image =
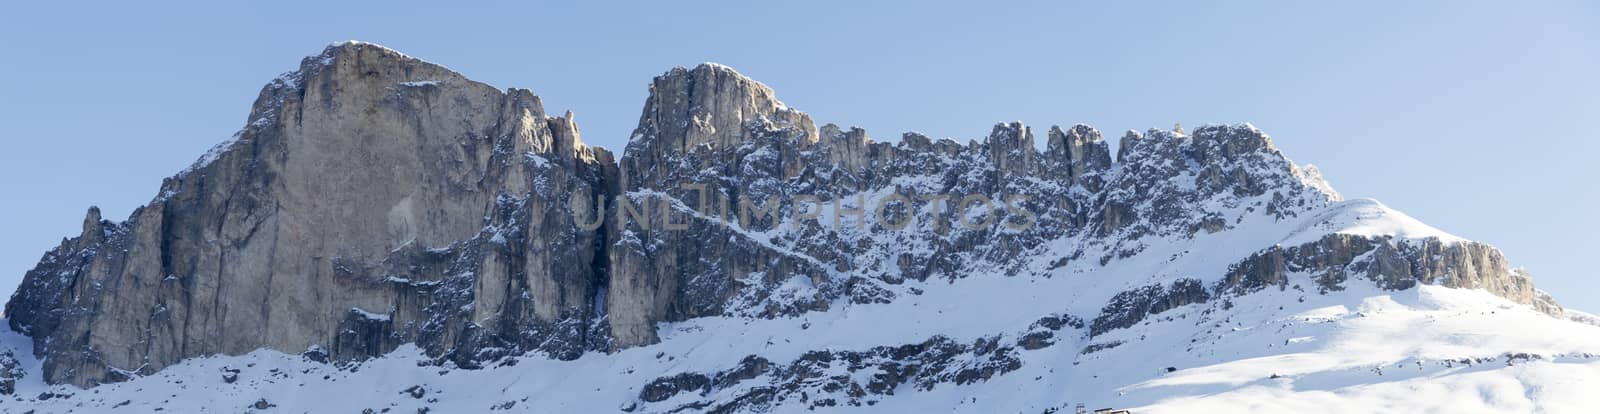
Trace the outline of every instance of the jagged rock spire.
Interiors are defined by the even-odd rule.
[[[653,182],[662,162],[670,162],[699,148],[715,151],[727,151],[755,138],[758,131],[773,129],[788,130],[787,144],[794,148],[804,148],[815,144],[819,138],[817,130],[809,115],[788,107],[778,100],[770,88],[722,64],[704,63],[691,69],[675,68],[653,79],[640,121],[624,151],[631,156],[623,162],[624,188]]]
[[[680,153],[702,144],[725,146],[734,145],[750,138],[745,125],[750,122],[764,120],[775,123],[791,125],[804,133],[804,142],[815,142],[818,138],[816,128],[808,115],[789,108],[778,100],[770,88],[722,64],[704,63],[691,69],[675,68],[653,80],[640,123],[631,140],[648,140],[657,142],[661,149]]]
[[[1065,131],[1056,125],[1051,127],[1045,153],[1051,168],[1066,171],[1069,182],[1074,185],[1084,184],[1083,177],[1088,174],[1098,173],[1108,170],[1112,164],[1109,149],[1098,130],[1083,124],[1077,124]]]
[[[1038,171],[1038,166],[1035,154],[1032,129],[1019,122],[997,123],[993,128],[986,141],[989,151],[989,157],[997,169],[1004,174],[1024,176],[1036,175]]]

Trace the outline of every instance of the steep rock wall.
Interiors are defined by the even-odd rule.
[[[719,64],[674,69],[653,80],[638,126],[621,158],[582,143],[573,115],[549,116],[531,90],[494,88],[380,46],[353,42],[331,46],[263,89],[243,130],[189,169],[164,182],[159,196],[124,222],[105,221],[91,209],[80,234],[46,254],[5,308],[13,329],[33,336],[48,382],[89,386],[153,372],[186,358],[267,348],[335,361],[373,357],[414,342],[444,365],[473,368],[503,356],[535,352],[562,359],[657,342],[657,323],[717,315],[772,318],[920,295],[919,284],[980,274],[1050,278],[1058,269],[1103,266],[1139,256],[1151,245],[1228,231],[1245,222],[1294,220],[1340,200],[1315,170],[1292,164],[1262,131],[1248,125],[1214,125],[1182,131],[1126,132],[1114,157],[1101,133],[1088,126],[1050,127],[1041,152],[1032,128],[1019,122],[995,124],[985,139],[964,143],[907,132],[898,143],[874,142],[863,129],[814,124],[810,117],[781,103],[769,88]],[[1212,287],[1191,278],[1115,295],[1092,325],[1096,333],[1133,325],[1147,314],[1282,284],[1288,272],[1316,272],[1329,290],[1359,275],[1395,290],[1422,283],[1481,289],[1558,314],[1560,309],[1490,246],[1466,243],[1333,236],[1305,246],[1272,247],[1240,261]],[[994,204],[966,203],[979,195]]]

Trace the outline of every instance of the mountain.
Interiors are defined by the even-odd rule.
[[[331,45],[262,89],[243,130],[164,183],[156,198],[119,223],[90,208],[81,233],[46,254],[6,305],[11,354],[0,354],[0,389],[20,396],[7,404],[54,411],[76,407],[238,411],[485,410],[611,412],[784,412],[868,407],[889,411],[1069,412],[1079,403],[1159,412],[1205,407],[1250,407],[1259,410],[1559,409],[1588,402],[1582,390],[1600,383],[1600,330],[1590,315],[1564,310],[1492,246],[1450,235],[1371,200],[1344,200],[1313,167],[1293,164],[1263,131],[1247,124],[1124,133],[1114,153],[1100,132],[1086,125],[1048,128],[1042,152],[1031,128],[1019,122],[996,124],[986,139],[964,143],[907,133],[896,143],[874,142],[863,129],[822,125],[778,100],[771,89],[720,64],[676,68],[654,79],[638,126],[621,155],[582,143],[574,115],[550,116],[531,90],[495,88],[370,42]]]

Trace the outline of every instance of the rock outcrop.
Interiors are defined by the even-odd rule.
[[[1098,335],[1114,329],[1130,327],[1150,316],[1184,305],[1205,303],[1213,299],[1244,295],[1265,289],[1285,290],[1290,288],[1291,275],[1302,275],[1316,283],[1315,291],[1322,294],[1343,290],[1352,278],[1363,278],[1386,290],[1406,290],[1422,284],[1482,290],[1555,316],[1561,316],[1564,310],[1548,295],[1534,288],[1531,278],[1522,270],[1511,268],[1502,254],[1492,246],[1475,242],[1446,243],[1437,238],[1414,240],[1344,234],[1330,234],[1314,242],[1292,247],[1274,246],[1251,255],[1232,265],[1224,277],[1208,290],[1198,280],[1182,279],[1169,286],[1154,285],[1119,293],[1104,308],[1091,326],[1090,335]]]
[[[442,364],[468,368],[508,355],[536,352],[562,359],[656,342],[658,323],[710,316],[785,317],[854,304],[884,303],[918,293],[921,282],[983,274],[1048,278],[1065,268],[1088,269],[1139,256],[1151,245],[1225,232],[1247,222],[1290,223],[1340,200],[1317,172],[1289,162],[1265,133],[1249,125],[1213,125],[1182,131],[1127,132],[1115,157],[1099,131],[1084,125],[1049,128],[1043,151],[1036,149],[1033,129],[1019,122],[995,124],[986,140],[964,143],[907,132],[898,143],[873,142],[864,129],[815,124],[808,115],[783,105],[769,88],[719,64],[674,69],[654,80],[637,128],[621,158],[582,143],[573,115],[549,116],[531,90],[494,88],[380,46],[352,41],[331,46],[263,89],[243,131],[162,186],[159,196],[123,222],[106,221],[92,208],[79,235],[46,254],[5,308],[13,330],[32,336],[48,382],[88,386],[148,374],[186,358],[266,348],[338,361],[373,357],[413,342]],[[1092,325],[1096,333],[1127,326],[1167,309],[1282,284],[1286,273],[1317,273],[1328,290],[1361,278],[1395,290],[1422,283],[1481,289],[1555,313],[1561,310],[1491,247],[1483,244],[1331,235],[1313,245],[1263,248],[1225,273],[1154,285],[1116,296]],[[646,402],[684,390],[715,388],[707,378],[670,379],[646,389]],[[1000,358],[984,364],[1006,367],[1005,353],[988,346],[931,342],[918,348]],[[818,355],[823,359],[879,358],[906,351],[886,348],[859,355]],[[1033,350],[1053,343],[1044,332],[1018,346]],[[906,378],[893,381],[935,384],[950,378]],[[790,374],[817,361],[789,361]],[[743,367],[717,377],[747,377]]]
[[[381,354],[404,342],[420,342],[441,353],[461,354],[526,337],[529,330],[576,329],[585,333],[599,319],[591,303],[604,278],[603,232],[578,228],[565,208],[569,191],[606,193],[614,165],[610,153],[583,145],[570,118],[547,117],[538,97],[526,90],[498,90],[437,66],[371,44],[346,43],[332,46],[262,89],[245,128],[191,168],[163,183],[161,195],[121,224],[104,221],[91,209],[82,235],[49,252],[6,307],[12,327],[37,339],[48,381],[87,385],[145,374],[190,356],[241,353],[264,347],[296,353],[316,347],[343,359]],[[560,351],[595,348],[581,343],[553,347]],[[529,340],[512,349],[549,345]]]

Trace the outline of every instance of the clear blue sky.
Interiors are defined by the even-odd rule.
[[[1455,234],[1496,244],[1560,300],[1579,309],[1600,310],[1600,279],[1594,278],[1597,188],[1594,170],[1600,146],[1600,5],[1590,1],[1292,2],[1093,2],[917,2],[915,6],[860,2],[521,2],[469,8],[444,2],[202,2],[174,4],[17,1],[0,6],[0,261],[0,294],[9,294],[25,271],[64,236],[77,234],[86,207],[99,204],[108,218],[121,219],[154,195],[161,181],[240,128],[261,85],[333,41],[356,39],[377,42],[443,65],[499,87],[529,87],[544,98],[549,111],[575,110],[586,142],[619,149],[638,119],[649,79],[671,67],[717,60],[775,87],[781,99],[825,122],[860,126],[879,139],[894,140],[907,130],[963,139],[984,136],[995,121],[1021,120],[1035,126],[1085,122],[1107,131],[1246,120],[1264,128],[1296,162],[1317,164],[1346,197],[1372,197]]]

